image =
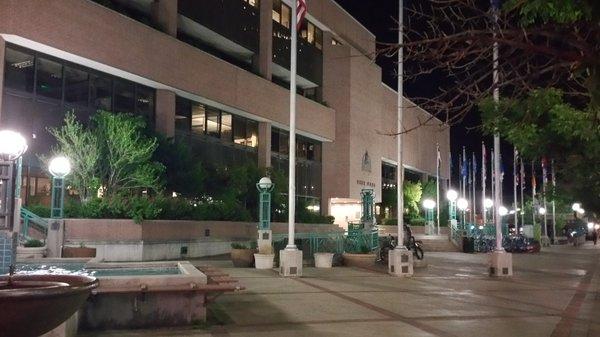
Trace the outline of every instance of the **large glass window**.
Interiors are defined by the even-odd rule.
[[[281,21],[280,23],[285,27],[289,29],[291,24],[291,8],[286,5],[282,3],[281,8]]]
[[[232,140],[232,115],[228,113],[223,112],[221,115],[221,138],[224,140],[231,142]]]
[[[149,88],[139,86],[136,91],[136,113],[142,116],[152,124],[154,120],[154,105],[155,99],[154,90]]]
[[[175,124],[176,130],[186,131],[186,132],[191,130],[191,112],[192,110],[191,105],[191,101],[177,96],[176,101]]]
[[[39,57],[37,59],[37,70],[36,91],[37,95],[60,100],[62,97],[62,64],[54,61]]]
[[[198,134],[204,134],[206,131],[206,110],[204,105],[196,103],[192,103],[191,109],[192,109],[191,131]]]
[[[272,16],[273,20],[279,23],[281,23],[281,0],[273,0],[273,5]]]
[[[245,145],[253,147],[258,147],[258,123],[254,121],[248,120],[247,119],[246,138],[246,143]]]
[[[217,110],[213,108],[207,108],[206,111],[207,116],[206,121],[206,125],[207,135],[214,137],[218,137],[220,136],[219,127],[219,118],[220,112]]]
[[[133,84],[128,82],[120,81],[116,80],[114,84],[114,111],[124,113],[133,113],[135,110],[135,88]]]
[[[33,92],[34,80],[34,55],[22,51],[18,51],[11,48],[6,48],[5,53],[5,65],[4,69],[5,75],[5,81],[4,85],[9,88],[26,92]]]
[[[87,106],[89,97],[89,89],[88,72],[69,66],[65,66],[65,102],[82,106]]]
[[[110,78],[100,75],[93,74],[90,75],[91,87],[91,96],[92,108],[98,110],[112,111],[112,81]]]

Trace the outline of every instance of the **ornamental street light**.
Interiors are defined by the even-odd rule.
[[[63,156],[59,156],[52,159],[49,164],[49,171],[52,176],[52,185],[51,208],[51,218],[56,219],[61,219],[64,215],[64,199],[65,189],[64,182],[65,178],[71,171],[71,165],[69,159]]]
[[[424,207],[426,211],[426,215],[427,229],[426,234],[433,234],[434,232],[434,211],[433,211],[436,206],[436,202],[430,199],[425,199],[423,202],[423,207]]]
[[[457,201],[457,206],[460,211],[461,211],[462,215],[462,223],[463,229],[466,229],[466,217],[465,213],[467,208],[468,208],[468,203],[467,199],[463,198],[459,198]]]
[[[486,217],[484,220],[484,224],[487,223],[487,214],[491,213],[488,210],[492,208],[493,206],[493,200],[489,198],[485,198],[484,201],[484,209],[486,210],[485,215],[486,213]]]
[[[502,216],[506,216],[509,212],[507,208],[503,206],[500,206],[498,209],[498,213],[502,218]]]
[[[12,248],[0,250],[0,274],[8,273],[11,265],[14,265],[16,254],[16,245],[17,235],[14,231],[16,222],[15,215],[20,213],[14,208],[19,207],[19,203],[16,199],[19,185],[19,177],[14,177],[19,174],[15,170],[15,164],[27,150],[27,143],[24,137],[20,134],[16,132],[8,130],[1,130],[0,133],[0,246]]]
[[[272,267],[273,259],[274,258],[272,244],[272,231],[270,226],[271,218],[271,193],[274,189],[274,185],[269,177],[262,177],[256,185],[257,189],[259,192],[259,215],[258,238],[257,242],[259,250],[259,254],[255,254],[255,259],[260,259],[265,261],[264,268],[267,268]],[[263,267],[256,263],[257,268],[263,268]]]
[[[447,191],[446,196],[449,202],[449,216],[450,220],[452,220],[456,221],[456,201],[458,197],[458,195],[457,191],[451,189]]]
[[[538,210],[538,213],[541,215],[545,215],[547,211],[546,208],[542,207],[541,206]]]
[[[577,202],[575,202],[574,204],[573,202],[571,209],[572,207],[573,214],[575,219],[579,218],[578,217],[577,215],[579,211],[581,208],[581,203]]]

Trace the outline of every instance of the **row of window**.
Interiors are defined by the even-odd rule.
[[[5,49],[5,71],[4,84],[7,89],[16,91],[20,94],[31,95],[39,99],[57,102],[71,106],[88,107],[93,109],[129,113],[135,113],[145,116],[149,121],[153,121],[155,93],[153,89],[109,75],[101,73],[38,53],[33,51],[10,46]]]
[[[317,49],[322,50],[323,44],[323,34],[322,30],[317,27],[307,19],[304,19],[301,25],[299,36],[303,38],[307,42],[312,45],[316,47]],[[280,0],[273,0],[273,6],[272,15],[274,21],[289,29],[291,24],[291,8],[285,4]]]
[[[302,136],[296,135],[296,158],[321,162],[321,144],[318,142]],[[289,133],[280,129],[272,128],[271,137],[271,151],[283,155],[289,155]]]
[[[239,145],[254,147],[258,147],[258,123],[248,119],[233,115],[227,112],[177,96],[176,107],[175,126],[177,130],[189,132],[200,135],[205,135],[221,139],[227,142],[232,142]]]

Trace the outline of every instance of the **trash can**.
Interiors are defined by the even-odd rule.
[[[462,241],[463,252],[466,253],[474,253],[475,249],[474,248],[474,238],[465,236],[463,236]]]

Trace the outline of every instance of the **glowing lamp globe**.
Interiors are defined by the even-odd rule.
[[[266,191],[270,190],[273,186],[273,184],[270,178],[268,177],[264,177],[260,179],[257,185],[257,188],[261,191]]]
[[[493,200],[488,198],[487,197],[484,201],[484,207],[487,209],[491,208],[492,206],[493,208]]]
[[[2,130],[0,133],[0,157],[3,157],[8,160],[14,160],[18,158],[26,152],[28,146],[26,141],[24,137],[20,134],[16,132],[8,130]]]
[[[457,207],[461,210],[466,210],[468,206],[468,201],[464,198],[459,198],[457,201]]]
[[[576,212],[577,211],[581,208],[581,204],[579,203],[574,203],[572,206],[572,210]]]
[[[539,214],[541,215],[545,215],[546,213],[546,209],[544,207],[540,207],[538,210]]]
[[[590,222],[587,223],[587,228],[590,230],[594,228],[594,223]]]
[[[423,207],[428,210],[435,208],[436,204],[436,202],[430,199],[425,199],[423,202]]]
[[[453,202],[457,200],[458,196],[458,195],[457,191],[451,189],[447,191],[446,196],[448,200]]]
[[[498,214],[501,216],[506,216],[508,213],[508,209],[506,207],[502,206],[501,205],[498,209]]]
[[[585,210],[583,208],[579,208],[577,211],[578,213],[582,215],[585,214]]]
[[[63,178],[68,175],[71,171],[71,165],[69,159],[63,156],[59,156],[54,158],[50,161],[49,168],[50,173],[56,178]]]

